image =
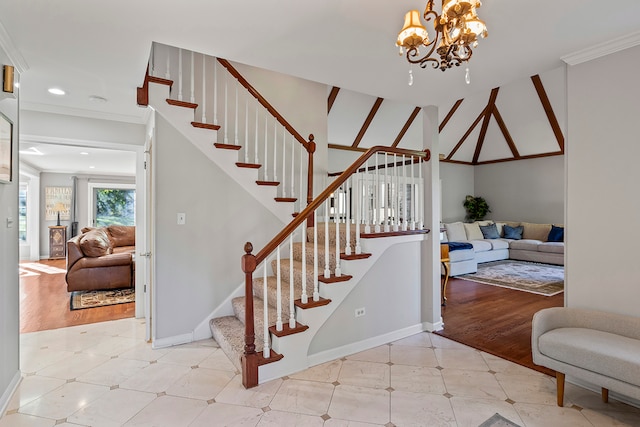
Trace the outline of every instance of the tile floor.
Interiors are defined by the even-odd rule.
[[[0,427],[47,426],[319,426],[333,427],[396,426],[477,426],[497,412],[521,426],[640,426],[640,410],[614,401],[604,405],[597,394],[568,384],[564,409],[555,405],[555,379],[435,335],[423,333],[311,368],[305,371],[246,390],[241,385],[241,377],[212,339],[167,349],[153,350],[144,341],[144,323],[136,318],[114,321],[21,335],[21,361],[24,378],[0,422]]]

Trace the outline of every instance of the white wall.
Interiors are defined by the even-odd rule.
[[[250,240],[256,250],[260,249],[284,226],[277,218],[215,164],[200,152],[196,147],[161,116],[156,114],[156,137],[154,147],[156,160],[153,166],[157,174],[155,198],[155,266],[154,283],[156,322],[156,339],[175,337],[190,333],[242,283],[244,276],[240,264],[244,243]],[[186,213],[186,225],[177,225],[177,213]]]
[[[567,202],[566,259],[567,305],[573,307],[585,307],[640,316],[639,256],[640,228],[637,224],[640,212],[640,199],[637,194],[640,180],[640,139],[638,131],[638,101],[640,97],[640,85],[636,84],[640,64],[640,47],[634,47],[617,53],[568,68],[568,117],[569,127],[567,149]]]
[[[18,231],[18,200],[19,178],[18,152],[17,147],[19,131],[19,116],[18,89],[16,89],[15,97],[0,91],[0,112],[13,122],[13,143],[12,158],[13,170],[11,183],[0,183],[0,342],[0,414],[4,412],[9,399],[20,378],[19,365],[19,283],[18,268],[19,254]],[[0,64],[12,64],[7,55],[0,47]],[[19,82],[19,74],[16,69],[15,82]]]
[[[486,218],[501,220],[560,224],[564,223],[564,156],[547,157],[475,166],[474,171],[474,193],[467,193],[484,197],[490,206],[491,212]],[[464,195],[458,201],[464,215],[462,204]]]
[[[470,194],[474,195],[474,166],[440,162],[440,176],[442,187],[442,221],[446,223],[464,220],[466,212],[463,206],[463,202],[466,195]]]

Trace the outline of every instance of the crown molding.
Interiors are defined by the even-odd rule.
[[[15,46],[10,36],[0,21],[0,47],[6,52],[9,59],[18,72],[22,73],[28,70],[29,66],[20,52]]]
[[[640,31],[629,34],[613,39],[609,41],[597,44],[590,47],[561,57],[562,60],[569,65],[573,66],[623,50],[633,47],[640,44]]]
[[[119,114],[99,111],[47,104],[22,101],[20,105],[21,110],[58,114],[73,116],[130,123],[135,124],[146,124],[150,114],[149,108],[140,108],[141,115]]]

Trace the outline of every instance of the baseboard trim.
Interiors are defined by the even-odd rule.
[[[153,340],[152,345],[152,349],[158,349],[163,348],[189,343],[194,341],[194,336],[193,332],[185,334],[163,338],[157,338]]]
[[[441,317],[439,322],[433,323],[427,322],[423,322],[422,325],[424,331],[432,332],[442,330],[444,329],[444,324],[442,319]]]
[[[22,379],[21,371],[18,370],[0,398],[0,417],[5,414],[9,403],[11,399],[18,387]]]
[[[412,326],[391,332],[339,347],[324,351],[308,356],[309,366],[313,366],[337,359],[356,353],[413,335],[424,331],[423,324],[417,324]]]
[[[212,334],[210,326],[210,320],[215,318],[233,315],[232,299],[244,295],[244,282],[238,286],[235,290],[195,328],[193,332],[193,340],[200,340],[212,338]]]
[[[566,378],[566,382],[567,382],[594,392],[599,395],[601,394],[601,387],[574,377],[567,375]],[[613,391],[609,391],[609,396],[610,398],[629,405],[640,409],[640,400],[634,399],[630,397],[617,393]]]

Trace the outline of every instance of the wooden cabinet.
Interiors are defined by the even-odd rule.
[[[49,259],[55,259],[66,258],[67,226],[49,226]]]

